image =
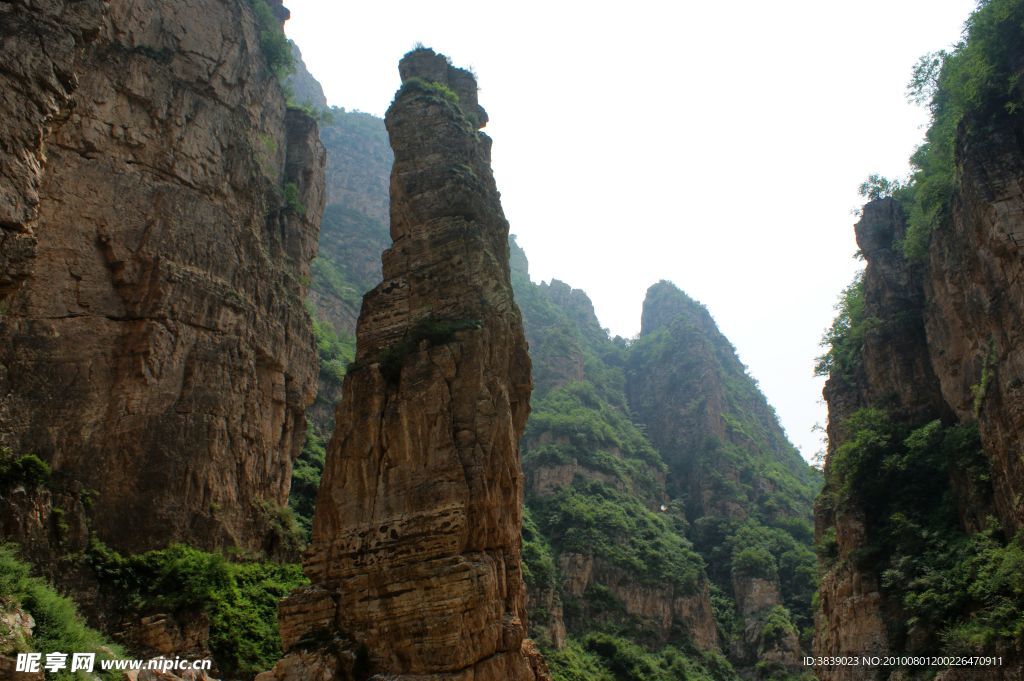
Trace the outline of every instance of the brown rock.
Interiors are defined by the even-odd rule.
[[[286,679],[300,673],[348,678],[363,655],[368,672],[394,679],[534,679],[533,665],[521,649],[525,634],[524,590],[519,556],[522,486],[517,449],[529,409],[530,367],[520,316],[511,293],[507,228],[490,168],[490,139],[476,131],[481,119],[426,83],[434,81],[456,88],[464,75],[430,50],[416,50],[399,67],[405,83],[385,117],[396,158],[392,173],[391,247],[383,256],[383,283],[365,296],[357,331],[357,367],[347,374],[316,507],[313,539],[304,568],[313,583],[336,599],[334,634],[354,643],[354,660],[329,652],[338,644],[296,649],[276,666],[271,678]],[[320,605],[290,614],[282,609],[282,628],[298,641],[322,628]]]
[[[991,489],[966,470],[951,469],[949,484],[959,507],[961,524],[968,533],[982,529],[993,510],[1009,534],[1024,524],[1024,465],[1020,456],[1021,434],[1024,430],[1024,355],[1021,335],[1024,298],[1021,246],[1024,241],[1024,161],[1019,142],[1019,126],[1005,119],[974,130],[974,121],[966,120],[958,132],[957,179],[949,217],[935,229],[926,263],[908,264],[896,246],[905,232],[903,217],[895,200],[885,199],[867,204],[856,234],[868,263],[864,277],[865,315],[875,320],[863,343],[860,366],[852,377],[831,376],[824,392],[829,405],[830,453],[844,440],[843,420],[860,407],[882,404],[897,418],[913,424],[941,418],[948,423],[977,421],[985,453],[991,467]],[[901,594],[881,591],[879,574],[850,558],[869,543],[869,511],[854,500],[841,510],[820,502],[816,511],[816,534],[835,530],[839,558],[822,579],[814,649],[817,655],[886,654],[896,645],[889,640],[884,613],[898,612]],[[1012,659],[1004,670],[945,671],[936,678],[1018,678],[1020,665]],[[818,674],[827,681],[859,679],[854,669],[836,669]],[[912,649],[935,633],[911,629],[900,645]]]
[[[276,548],[265,542],[267,511],[286,502],[292,464],[304,437],[303,410],[313,397],[316,362],[309,320],[302,303],[323,202],[323,156],[314,122],[300,112],[286,112],[284,96],[261,54],[259,33],[248,3],[240,0],[193,0],[183,3],[19,0],[0,7],[4,68],[0,78],[0,132],[6,152],[0,163],[0,444],[42,456],[64,480],[73,480],[92,492],[93,505],[83,517],[104,541],[123,551],[149,550],[180,539],[208,549],[236,545],[255,550]],[[4,524],[2,535],[27,540],[14,525]]]
[[[926,289],[928,302],[926,321],[931,357],[946,401],[963,421],[974,419],[976,390],[982,390],[977,402],[977,418],[984,448],[991,459],[995,506],[1002,524],[1012,533],[1024,527],[1024,460],[1021,456],[1021,443],[1024,430],[1024,221],[1024,154],[1021,149],[1019,124],[1008,122],[972,134],[967,126],[958,137],[959,182],[950,220],[935,231],[930,250]]]

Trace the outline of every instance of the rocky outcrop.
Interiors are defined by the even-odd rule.
[[[863,506],[854,499],[839,508],[832,507],[830,488],[835,484],[829,464],[837,448],[851,436],[845,431],[848,418],[859,409],[882,403],[898,418],[920,425],[947,412],[929,356],[924,324],[924,294],[920,270],[907,262],[899,248],[906,231],[905,218],[896,200],[889,198],[867,203],[855,228],[857,242],[868,264],[863,275],[864,318],[870,320],[860,351],[861,358],[847,371],[833,371],[823,391],[829,410],[829,455],[826,461],[826,489],[816,504],[816,534],[820,543],[829,532],[835,535],[835,560],[822,577],[819,590],[820,602],[816,625],[815,655],[840,657],[851,653],[883,656],[892,652],[893,646],[885,623],[887,602],[880,588],[880,575],[862,561],[854,560],[872,541]],[[864,670],[847,667],[838,667],[821,672],[823,678],[838,681],[854,681]]]
[[[383,255],[383,282],[365,296],[357,331],[357,364],[348,371],[317,502],[312,541],[303,566],[314,586],[296,593],[281,605],[281,627],[290,652],[265,678],[366,678],[373,674],[395,679],[534,679],[539,665],[527,644],[523,585],[519,558],[522,485],[517,446],[529,411],[530,363],[509,276],[508,231],[490,169],[490,140],[477,129],[487,118],[476,102],[476,82],[468,72],[450,66],[444,57],[423,49],[408,54],[399,65],[403,84],[385,118],[395,155],[391,184],[391,247]]]
[[[994,122],[977,133],[968,120],[958,130],[957,181],[948,216],[933,234],[927,259],[919,264],[907,261],[900,246],[905,234],[905,218],[895,199],[881,199],[867,204],[856,228],[857,239],[867,263],[863,281],[865,332],[855,365],[847,372],[832,371],[824,392],[829,408],[829,457],[826,462],[826,491],[816,506],[816,531],[819,541],[835,533],[835,555],[822,579],[815,645],[816,655],[885,654],[909,650],[934,632],[918,629],[894,637],[893,622],[901,620],[902,593],[882,587],[881,568],[862,557],[879,544],[877,535],[888,520],[860,500],[861,489],[837,507],[829,490],[840,484],[829,466],[838,448],[851,437],[845,426],[848,417],[862,407],[882,408],[895,421],[915,428],[936,419],[950,425],[977,422],[984,451],[983,474],[950,461],[946,486],[959,511],[959,530],[970,534],[984,529],[994,513],[1008,537],[1021,527],[1024,477],[1020,455],[1020,435],[1024,430],[1021,388],[1024,383],[1024,362],[1020,334],[1024,297],[1021,280],[1022,260],[1019,244],[1024,236],[1024,193],[1020,185],[1024,164],[1018,129]],[[827,681],[860,680],[857,670],[836,668],[818,672]],[[1017,663],[1011,659],[1005,670],[992,670],[992,678],[1016,678]],[[965,679],[959,670],[947,670],[936,678]],[[903,490],[893,489],[886,492],[898,496]],[[981,670],[967,675],[982,678]]]
[[[88,492],[87,522],[106,543],[129,552],[187,539],[194,546],[264,549],[268,513],[286,502],[292,461],[304,437],[303,410],[313,397],[316,363],[309,319],[302,305],[323,203],[323,154],[315,122],[302,112],[286,109],[284,95],[261,52],[261,31],[247,1],[208,0],[186,8],[159,2],[18,0],[0,5],[4,62],[0,83],[4,153],[0,163],[0,254],[0,443],[18,452],[36,452],[52,466],[57,483],[72,481]],[[19,539],[18,528],[4,524],[3,536]]]
[[[933,236],[925,285],[927,297],[926,325],[932,362],[937,373],[943,397],[961,420],[977,418],[984,448],[991,460],[995,508],[1003,525],[1011,532],[1024,528],[1024,458],[1020,455],[1024,426],[1024,280],[1024,150],[1019,125],[1011,119],[973,133],[967,124],[958,139],[959,181],[949,221]]]
[[[776,513],[798,517],[811,506],[813,473],[788,440],[771,408],[740,362],[731,343],[721,333],[707,309],[665,280],[650,287],[644,302],[640,337],[631,352],[627,381],[628,400],[670,469],[669,486],[671,495],[684,500],[689,519],[714,516],[740,520],[759,513],[775,488],[772,480],[755,474],[755,469],[771,463],[805,485],[802,508],[780,508]],[[735,493],[741,487],[747,494]]]
[[[607,591],[646,634],[651,642],[663,645],[670,640],[673,634],[682,631],[699,650],[718,651],[719,642],[707,582],[702,580],[697,589],[691,594],[670,584],[658,584],[650,585],[641,583],[629,572],[588,555],[565,553],[560,556],[559,564],[563,593],[581,600],[589,588],[596,586]],[[604,619],[612,613],[588,612],[584,616],[590,624]]]

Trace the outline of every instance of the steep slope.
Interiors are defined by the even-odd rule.
[[[868,267],[844,294],[820,369],[828,372],[829,440],[825,490],[816,505],[816,530],[824,569],[815,646],[819,654],[975,655],[995,657],[978,668],[911,667],[862,670],[820,669],[820,678],[831,680],[873,678],[1012,679],[1024,674],[1024,591],[1019,578],[1024,570],[1020,444],[1024,435],[1020,389],[1024,381],[1024,356],[1020,341],[1022,307],[1020,234],[1024,234],[1024,162],[1021,67],[1024,62],[1024,3],[1017,0],[984,1],[969,21],[966,40],[940,59],[931,100],[933,120],[925,143],[913,159],[916,175],[894,195],[867,203],[855,232]]]
[[[668,466],[667,497],[680,507],[695,545],[708,564],[710,576],[719,589],[736,601],[731,647],[734,658],[745,665],[776,663],[793,671],[799,667],[799,630],[811,625],[810,601],[814,586],[814,558],[811,549],[811,505],[817,489],[816,475],[786,438],[775,415],[706,309],[666,281],[650,287],[644,304],[640,336],[630,349],[627,376],[627,390],[631,406]]]
[[[304,564],[313,586],[295,593],[282,606],[281,629],[286,649],[291,651],[267,677],[302,679],[321,674],[362,678],[375,673],[398,679],[438,675],[453,679],[533,679],[537,658],[529,654],[519,553],[522,490],[517,447],[529,410],[530,364],[509,277],[507,230],[490,167],[490,139],[478,131],[487,115],[477,103],[475,78],[431,50],[417,49],[404,56],[399,67],[403,85],[385,116],[395,158],[391,182],[391,247],[383,254],[383,282],[365,296],[357,330],[356,365],[349,367],[316,507],[312,543]]]
[[[389,179],[393,158],[383,119],[359,112],[348,112],[338,106],[328,108],[320,84],[307,70],[298,47],[291,43],[296,70],[288,77],[287,84],[296,100],[316,111],[320,125],[320,138],[327,152],[326,179],[326,204],[321,225],[317,257],[313,260],[307,307],[312,318],[320,363],[316,399],[307,411],[307,435],[304,448],[295,463],[289,505],[306,534],[311,531],[313,508],[325,458],[325,444],[333,431],[335,406],[341,396],[342,379],[355,353],[355,332],[362,296],[381,281],[380,254],[392,243],[387,228],[389,208]]]
[[[528,521],[524,527],[524,556],[532,631],[546,649],[554,678],[677,678],[732,678],[733,671],[717,651],[726,652],[739,667],[763,678],[788,678],[797,664],[798,643],[793,621],[808,627],[814,574],[810,519],[816,477],[787,441],[769,408],[704,309],[666,282],[653,286],[644,310],[644,333],[635,342],[608,338],[585,294],[558,281],[537,285],[529,281],[525,254],[512,243],[513,280],[530,343],[536,389],[523,446]],[[739,485],[712,487],[694,496],[708,505],[688,508],[689,482],[697,474],[709,481],[732,478],[756,484],[749,503]],[[760,437],[727,439],[725,422]],[[727,393],[730,399],[708,404],[703,389]],[[686,408],[700,413],[701,418],[686,418]],[[712,454],[693,462],[701,451]],[[706,448],[687,447],[691,440]]]
[[[288,107],[273,70],[281,68],[273,41],[288,10],[235,0],[207,0],[199,11],[154,3],[78,2],[4,4],[2,94],[4,153],[2,227],[4,271],[0,294],[0,444],[44,459],[55,471],[53,491],[34,496],[17,492],[4,496],[2,534],[40,549],[52,544],[58,553],[82,549],[87,530],[123,550],[138,551],[185,539],[199,546],[274,549],[264,542],[274,508],[286,503],[292,462],[303,442],[303,411],[314,395],[316,359],[309,319],[302,304],[323,203],[323,153],[313,119]]]
[[[332,430],[334,405],[340,396],[341,379],[346,364],[352,359],[356,321],[363,295],[381,281],[380,253],[390,245],[388,230],[388,178],[393,160],[383,120],[366,114],[333,108],[321,123],[320,136],[327,152],[326,185],[327,203],[321,224],[318,255],[312,264],[312,277],[308,299],[314,316],[321,363],[317,399],[308,415],[316,432],[326,439]]]

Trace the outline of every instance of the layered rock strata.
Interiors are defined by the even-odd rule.
[[[835,371],[825,385],[824,396],[829,407],[829,462],[839,446],[849,438],[844,425],[855,411],[883,402],[898,418],[920,424],[947,413],[928,352],[923,312],[924,294],[920,268],[912,267],[898,250],[907,230],[903,213],[895,199],[889,198],[867,203],[855,230],[858,245],[867,262],[863,283],[865,317],[875,320],[866,335],[860,352],[864,360],[855,364],[851,376]],[[821,604],[816,622],[815,655],[840,656],[853,652],[881,656],[893,652],[885,621],[886,601],[880,587],[880,576],[852,558],[870,544],[865,508],[855,501],[838,510],[825,503],[829,495],[824,493],[816,505],[815,526],[819,540],[831,529],[835,530],[837,559],[822,577],[819,590]],[[858,679],[863,670],[838,667],[824,672],[824,678],[844,681]]]
[[[275,550],[265,539],[270,515],[287,500],[291,462],[302,445],[304,409],[315,393],[316,359],[309,318],[302,305],[322,209],[324,154],[314,121],[302,112],[287,109],[283,92],[261,50],[261,28],[248,1],[228,0],[176,3],[82,0],[0,2],[3,63],[0,73],[3,153],[0,168],[0,445],[42,457],[54,470],[64,513],[76,508],[101,540],[125,552],[156,548],[178,539],[209,549],[228,546]],[[3,536],[27,540],[46,520],[6,507]],[[44,509],[51,501],[21,500]]]
[[[429,49],[408,53],[399,66],[403,84],[385,117],[396,160],[391,174],[391,246],[383,255],[383,282],[365,296],[357,330],[357,356],[345,379],[316,508],[312,543],[303,565],[313,585],[292,595],[281,604],[280,621],[286,656],[264,679],[336,678],[489,680],[533,679],[539,659],[525,639],[524,589],[519,559],[522,487],[517,445],[529,411],[530,361],[510,283],[508,230],[490,168],[490,139],[479,131],[487,116],[477,103],[475,78]]]
[[[919,264],[908,263],[899,247],[905,233],[905,218],[893,198],[868,203],[856,228],[858,243],[868,263],[864,276],[864,317],[870,321],[853,375],[832,374],[824,389],[829,408],[830,457],[851,436],[843,428],[848,417],[862,407],[882,407],[897,421],[918,426],[937,418],[946,423],[977,423],[987,469],[983,480],[970,480],[971,472],[950,465],[948,486],[959,510],[961,528],[968,534],[982,530],[994,514],[1009,537],[1024,523],[1021,435],[1024,430],[1024,355],[1020,338],[1024,308],[1022,245],[1024,241],[1024,149],[1011,119],[983,126],[966,119],[958,134],[956,186],[948,216],[932,236],[927,259]],[[816,510],[816,536],[835,531],[837,557],[822,579],[815,646],[818,655],[899,653],[903,643],[892,638],[889,612],[898,611],[900,595],[882,589],[880,575],[854,558],[873,542],[869,510],[854,497],[841,510],[830,507],[824,495]],[[828,681],[865,678],[852,669],[823,669],[818,676]],[[1017,678],[1021,669],[1015,660],[1002,669],[985,671],[992,679]],[[940,678],[967,678],[958,670],[947,670]]]

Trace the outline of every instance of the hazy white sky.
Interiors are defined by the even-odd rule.
[[[811,375],[820,337],[831,320],[836,297],[858,268],[850,211],[861,203],[856,187],[871,173],[905,175],[908,157],[922,137],[927,112],[904,101],[909,72],[920,55],[955,43],[974,0],[736,0],[732,2],[487,2],[451,1],[331,2],[323,0],[285,0],[293,15],[286,27],[332,104],[382,115],[399,84],[396,62],[419,41],[447,55],[459,66],[471,66],[478,75],[481,104],[489,111],[495,173],[507,218],[528,256],[534,281],[558,278],[589,293],[603,326],[627,338],[638,333],[642,301],[648,285],[667,278],[707,306],[776,409],[790,437],[808,459],[822,446],[812,426],[826,423],[820,381]]]

